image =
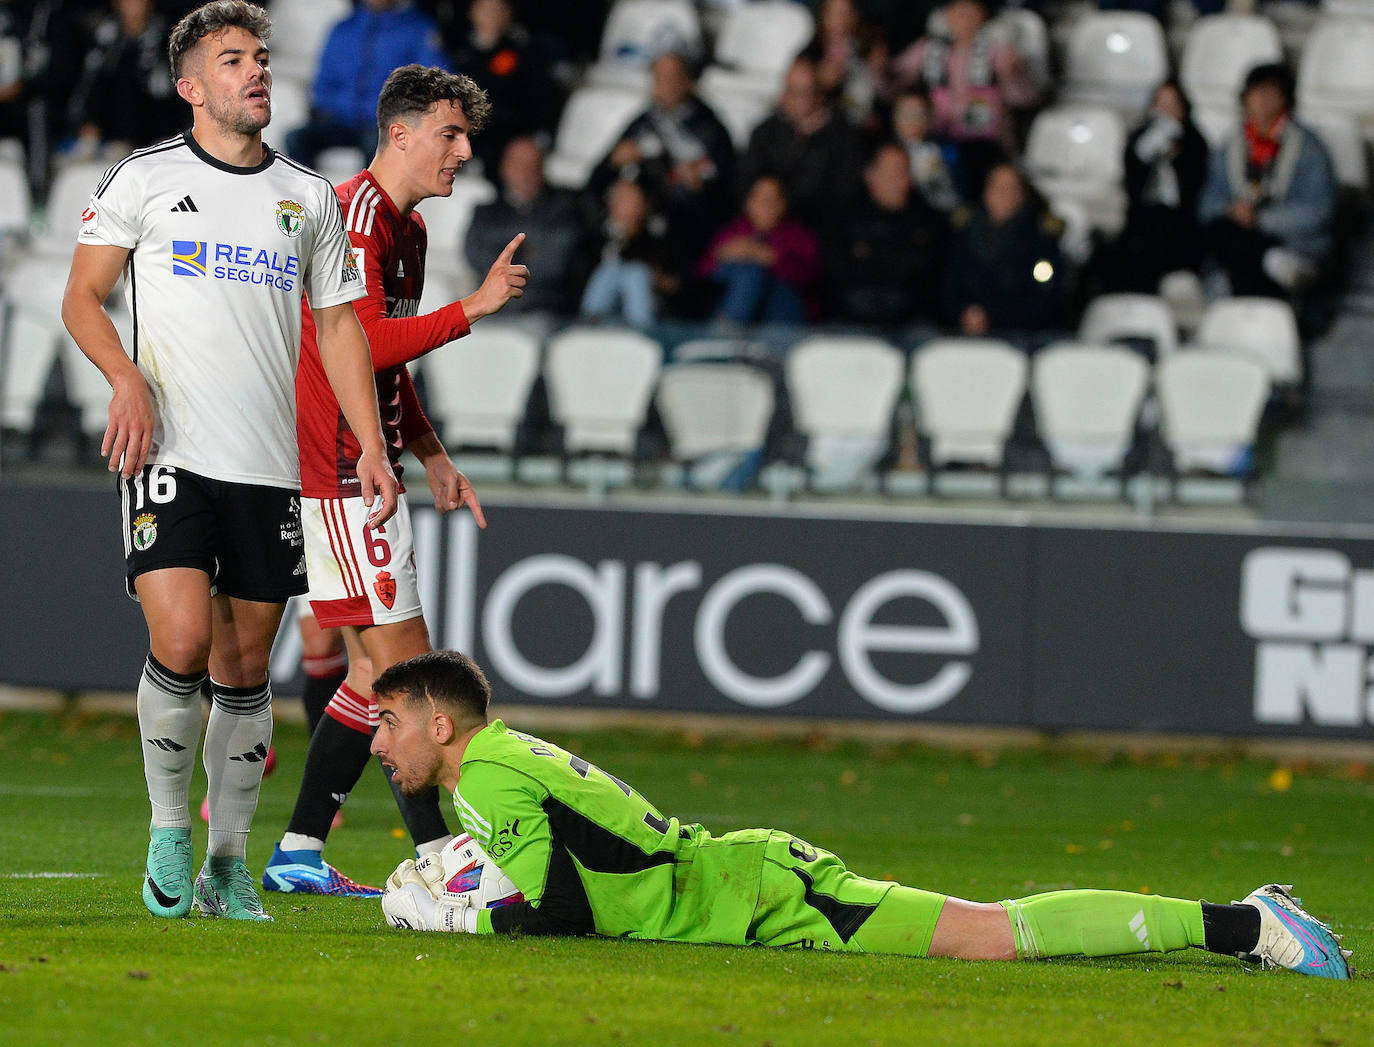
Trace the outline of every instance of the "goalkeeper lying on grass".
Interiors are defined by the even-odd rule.
[[[403,862],[388,882],[382,906],[393,926],[478,933],[586,934],[725,944],[751,944],[973,959],[1005,959],[1163,952],[1195,947],[1322,977],[1348,979],[1346,955],[1329,929],[1310,915],[1278,884],[1258,888],[1242,902],[1226,905],[1112,891],[1065,890],[997,903],[976,903],[853,874],[837,857],[780,831],[753,829],[712,837],[704,828],[665,817],[626,783],[555,745],[486,720],[490,688],[480,668],[459,652],[432,651],[391,667],[374,682],[381,722],[371,746],[405,792],[416,795],[437,784],[452,792],[458,818],[498,869],[485,872],[511,881],[498,896],[511,902],[492,909],[480,893],[449,886],[443,858]]]

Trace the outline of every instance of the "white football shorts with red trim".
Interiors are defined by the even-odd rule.
[[[360,496],[347,498],[301,498],[310,602],[320,627],[381,625],[422,616],[410,515],[406,498],[400,497],[396,514],[378,529],[367,526],[369,510]]]

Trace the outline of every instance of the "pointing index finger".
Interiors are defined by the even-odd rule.
[[[525,238],[526,233],[520,232],[514,237],[502,252],[498,258],[498,263],[509,263],[513,257],[513,255]]]

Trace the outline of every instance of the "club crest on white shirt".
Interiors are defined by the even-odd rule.
[[[278,201],[276,213],[276,222],[280,230],[289,237],[295,238],[300,235],[304,224],[305,214],[305,208],[299,203],[288,199]]]

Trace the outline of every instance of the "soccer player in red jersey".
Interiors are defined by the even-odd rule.
[[[314,732],[293,817],[264,872],[263,886],[271,891],[374,897],[381,893],[345,877],[323,860],[322,851],[333,817],[365,769],[378,712],[370,689],[375,674],[432,646],[419,598],[409,512],[402,498],[396,516],[382,527],[369,526],[353,467],[356,441],[324,376],[307,308],[297,380],[298,426],[305,538],[311,604],[321,628],[342,627],[350,658],[349,671]],[[511,260],[524,235],[510,241],[473,295],[419,316],[427,244],[424,223],[413,208],[425,198],[449,196],[460,167],[472,156],[469,136],[482,128],[490,108],[485,92],[468,77],[411,64],[392,72],[378,101],[379,148],[369,167],[336,189],[366,295],[353,303],[371,346],[382,425],[393,467],[401,477],[400,452],[408,448],[423,466],[439,513],[467,506],[482,527],[486,522],[473,488],[452,463],[420,407],[405,364],[469,332],[471,322],[496,312],[522,292],[529,270]],[[450,838],[434,791],[416,798],[396,795],[418,854],[438,849]]]

